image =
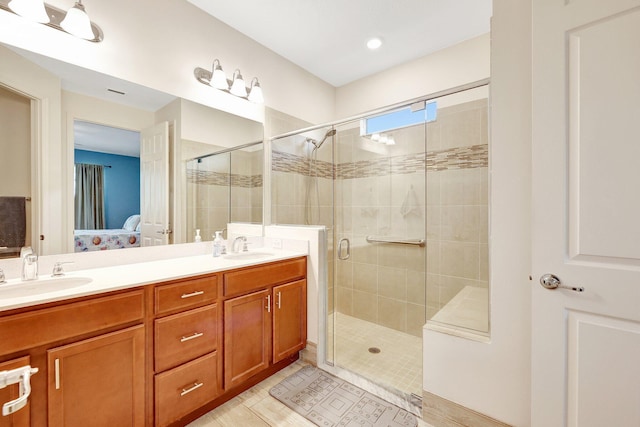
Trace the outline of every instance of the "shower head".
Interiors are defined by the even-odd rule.
[[[324,136],[322,140],[319,142],[310,138],[307,138],[307,141],[313,144],[315,148],[313,149],[319,149],[324,142],[325,142],[328,137],[333,137],[337,133],[336,129],[330,129]]]

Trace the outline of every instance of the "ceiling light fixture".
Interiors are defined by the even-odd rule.
[[[104,37],[102,30],[97,24],[91,22],[85,10],[82,0],[78,0],[66,13],[62,10],[43,2],[42,0],[0,0],[0,9],[10,12],[30,20],[41,23],[50,27],[93,42],[101,42]]]
[[[375,37],[368,40],[366,44],[368,49],[373,50],[375,50],[381,47],[382,43],[382,40],[379,38]]]
[[[260,104],[264,103],[263,93],[257,78],[253,78],[249,88],[246,87],[244,80],[239,69],[235,70],[231,80],[227,79],[225,74],[218,59],[214,59],[211,71],[198,67],[194,68],[194,77],[201,83],[232,94],[238,97],[249,100],[251,102]]]

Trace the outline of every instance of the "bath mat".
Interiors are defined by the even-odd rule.
[[[383,400],[341,379],[335,377],[322,370],[308,365],[282,381],[269,391],[270,395],[315,424],[324,427],[338,426],[343,427],[417,427],[417,421],[414,415]]]

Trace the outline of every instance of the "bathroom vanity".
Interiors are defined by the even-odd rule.
[[[306,343],[306,255],[290,253],[258,260],[216,261],[210,257],[196,257],[85,271],[83,275],[95,274],[95,283],[66,292],[66,297],[56,297],[15,308],[0,307],[0,371],[30,365],[39,369],[31,378],[31,392],[27,406],[7,416],[0,417],[0,426],[154,426],[183,425],[214,408],[295,361]],[[19,393],[18,383],[0,390],[0,404],[16,399]]]

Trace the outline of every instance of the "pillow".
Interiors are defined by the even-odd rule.
[[[122,227],[125,230],[130,231],[134,231],[140,222],[140,215],[138,214],[137,214],[129,216]]]
[[[135,229],[136,232],[140,232],[141,230],[141,223],[138,223],[138,224]]]

